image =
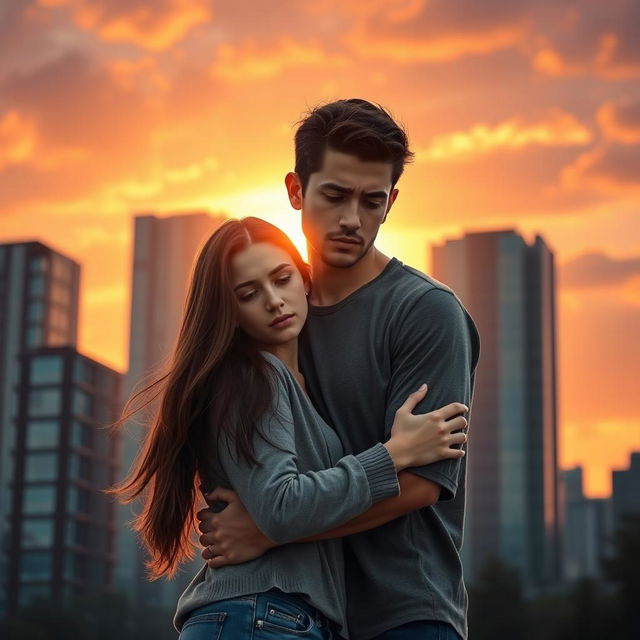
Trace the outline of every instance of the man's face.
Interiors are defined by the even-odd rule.
[[[286,182],[292,207],[302,210],[302,228],[312,251],[327,265],[340,268],[351,267],[370,251],[380,227],[397,195],[397,190],[391,187],[392,166],[390,162],[363,161],[352,155],[327,148],[321,169],[311,175],[303,198],[299,180],[297,174],[288,174]]]

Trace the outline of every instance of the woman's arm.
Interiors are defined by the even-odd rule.
[[[204,509],[198,512],[199,528],[202,534],[199,539],[203,547],[202,556],[211,568],[216,568],[246,562],[261,556],[270,549],[279,546],[264,535],[257,527],[236,493],[226,489],[218,488],[207,497],[211,499],[226,502],[227,506],[222,512],[214,513],[209,509]],[[407,513],[436,503],[440,493],[440,485],[405,470],[398,475],[401,495],[383,499],[356,517],[334,528],[294,541],[299,542],[318,541],[350,535],[375,528]]]
[[[298,467],[294,424],[287,383],[277,374],[275,405],[278,411],[267,414],[259,426],[264,438],[257,433],[254,439],[255,455],[259,464],[252,465],[239,461],[229,452],[235,450],[228,442],[220,457],[228,479],[260,531],[274,543],[283,544],[338,526],[367,510],[375,502],[398,494],[399,488],[393,460],[384,445],[378,444],[359,454],[345,456],[329,469],[301,472]]]

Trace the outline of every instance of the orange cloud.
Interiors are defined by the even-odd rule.
[[[586,73],[587,67],[585,64],[567,60],[562,55],[552,48],[546,47],[541,49],[534,55],[533,62],[534,68],[548,75],[557,77],[575,75]]]
[[[532,62],[535,69],[547,75],[558,77],[592,74],[611,80],[620,80],[640,76],[640,51],[637,46],[638,38],[637,24],[640,19],[640,7],[635,0],[611,0],[606,3],[595,3],[567,2],[554,6],[550,3],[537,12],[538,24],[536,38],[525,46],[532,46]]]
[[[344,16],[349,23],[343,41],[359,56],[366,59],[373,58],[402,63],[421,62],[445,62],[471,55],[483,55],[518,44],[528,31],[529,23],[523,2],[494,0],[480,4],[472,0],[459,0],[452,2],[445,0],[391,0],[381,3],[364,0],[354,0],[346,3],[339,0],[318,0],[309,5],[308,12],[315,16]]]
[[[228,44],[220,45],[217,50],[217,60],[211,69],[214,75],[231,82],[239,82],[254,79],[263,79],[277,76],[287,69],[304,67],[325,69],[338,66],[344,66],[346,62],[342,56],[328,53],[319,45],[312,43],[305,44],[288,37],[282,37],[271,47],[260,48],[253,40],[246,40],[238,45]]]
[[[561,185],[570,190],[586,190],[620,196],[626,194],[640,194],[640,174],[638,170],[640,163],[640,145],[623,145],[611,144],[597,147],[581,155],[571,164],[565,167],[561,173]]]
[[[501,150],[516,150],[531,146],[555,147],[568,146],[582,146],[587,144],[593,139],[590,130],[582,124],[571,114],[558,109],[550,109],[540,118],[528,121],[521,118],[513,118],[493,126],[482,123],[475,125],[468,130],[436,136],[428,147],[417,152],[417,161],[441,162],[473,159],[478,156]]]
[[[38,0],[41,7],[48,8],[67,6],[72,10],[75,24],[83,29],[97,33],[103,41],[131,43],[152,51],[160,51],[165,50],[186,36],[189,31],[195,27],[206,23],[212,18],[211,3],[204,0],[111,0],[98,3],[87,0]]]
[[[559,270],[559,284],[564,288],[577,288],[582,289],[600,287],[610,287],[622,284],[630,280],[640,277],[640,257],[634,258],[615,258],[599,252],[590,252],[579,256],[564,264]]]
[[[28,161],[33,155],[34,150],[36,146],[36,133],[34,123],[23,116],[16,110],[10,110],[3,115],[0,119],[0,169],[12,164],[18,164]]]
[[[591,72],[606,78],[615,80],[640,76],[640,61],[623,61],[617,59],[617,52],[620,46],[620,39],[615,33],[606,33],[600,37],[591,56],[585,60],[574,60],[551,47],[546,47],[538,51],[533,58],[534,68],[549,75],[558,77],[584,74]]]
[[[32,118],[28,118],[22,115],[17,110],[13,109],[5,113],[0,119],[0,169],[13,165],[24,165],[40,171],[52,171],[86,159],[87,155],[83,149],[77,146],[63,145],[54,148],[48,146],[39,134],[36,121]]]
[[[493,16],[495,20],[478,18],[478,10],[468,3],[461,3],[456,10],[440,2],[426,3],[407,3],[402,7],[388,7],[362,21],[346,39],[349,46],[361,57],[383,59],[402,63],[421,62],[447,62],[471,55],[482,55],[517,45],[528,33],[528,22],[519,15],[513,16],[510,10],[505,17],[496,12]]]
[[[150,56],[146,56],[138,59],[110,59],[105,62],[105,67],[110,75],[115,85],[125,90],[133,90],[147,84],[151,87],[164,92],[170,88],[170,82],[166,75],[161,71],[157,63],[156,59]]]
[[[359,30],[349,37],[348,42],[358,55],[365,58],[376,58],[406,63],[419,62],[448,62],[470,55],[482,55],[513,46],[521,40],[526,30],[519,26],[498,28],[489,32],[445,35],[441,37],[419,38],[413,39],[401,37],[397,39],[382,35],[372,38],[369,33]]]
[[[640,143],[640,101],[627,101],[620,104],[616,104],[612,102],[608,102],[602,105],[597,113],[597,120],[604,134],[608,139],[625,144],[633,144]]]

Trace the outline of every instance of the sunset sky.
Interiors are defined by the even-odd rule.
[[[37,0],[11,0],[0,5],[0,241],[39,239],[79,261],[83,266],[80,350],[123,371],[127,367],[132,214],[151,211],[162,214],[204,209],[233,216],[259,215],[281,225],[301,244],[298,220],[287,201],[282,178],[293,166],[292,139],[295,123],[309,106],[341,97],[363,97],[383,104],[407,127],[416,158],[399,183],[400,194],[380,239],[380,248],[419,268],[429,270],[429,245],[468,230],[516,228],[528,239],[540,232],[555,252],[559,275],[558,307],[561,466],[585,465],[588,494],[598,496],[609,492],[610,467],[627,467],[629,450],[640,449],[640,4],[634,0],[384,0]]]

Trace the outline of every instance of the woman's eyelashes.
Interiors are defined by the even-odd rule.
[[[281,276],[275,281],[278,285],[282,286],[287,284],[291,279],[291,274],[286,274]]]
[[[256,297],[260,290],[261,289],[255,288],[257,289],[246,290],[237,295],[240,302],[246,302],[250,301]],[[293,274],[287,273],[288,274],[283,274],[274,280],[274,285],[281,287],[286,286],[291,280]]]

